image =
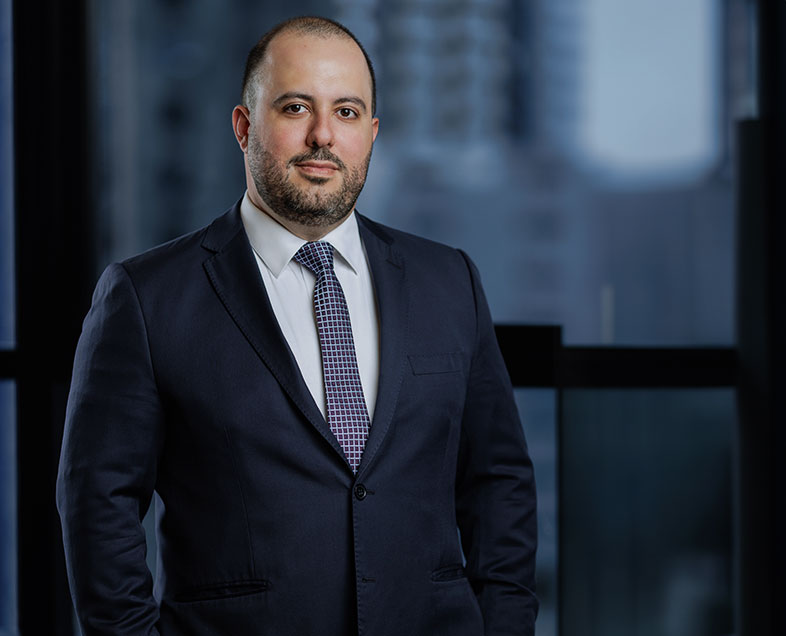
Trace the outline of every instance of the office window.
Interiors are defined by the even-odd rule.
[[[503,323],[563,324],[566,344],[649,345],[730,345],[733,341],[734,201],[733,120],[748,113],[753,80],[748,5],[744,0],[651,3],[620,0],[538,0],[531,2],[468,2],[455,9],[441,2],[387,3],[380,47],[381,124],[372,172],[359,206],[380,220],[465,248],[479,266],[495,320]]]
[[[317,13],[343,21],[365,44],[377,68],[380,126],[368,179],[357,208],[373,219],[465,249],[478,265],[496,323],[562,325],[566,345],[733,345],[734,157],[733,119],[749,112],[754,74],[748,0],[647,3],[605,0],[428,0],[306,1],[290,11],[251,0],[234,0],[231,12],[209,0],[186,3],[144,1],[92,4],[96,112],[103,128],[95,137],[100,266],[205,224],[243,194],[242,158],[229,126],[231,109],[237,103],[245,55],[264,29],[294,14]],[[537,633],[555,635],[558,615],[583,599],[565,586],[558,608],[557,552],[564,569],[591,547],[572,540],[582,523],[557,528],[558,495],[563,521],[587,504],[556,485],[558,473],[570,482],[595,452],[651,460],[639,438],[659,432],[647,411],[629,405],[659,394],[656,390],[619,394],[568,392],[560,410],[556,390],[520,390],[516,393],[535,464],[540,510],[539,595],[543,603]],[[689,430],[695,413],[730,404],[727,392],[666,392],[678,420]],[[689,560],[662,573],[663,616],[683,616],[669,603],[682,585],[712,596]],[[612,449],[580,441],[605,436],[609,422],[594,414],[606,399],[630,406],[626,430]],[[603,517],[626,493],[610,489],[608,506],[588,510],[587,523],[601,540]],[[728,565],[729,552],[712,537],[699,532],[692,538],[719,563]],[[697,604],[725,625],[730,599],[721,594],[719,614],[713,600]],[[731,443],[724,419],[705,441],[725,448]],[[728,475],[732,458],[714,456],[714,468]],[[728,509],[714,508],[712,513],[727,533]],[[587,633],[565,620],[561,634]],[[691,624],[707,626],[716,620],[695,614]],[[638,615],[619,618],[627,626],[640,624]],[[663,556],[678,544],[654,544]],[[602,617],[579,614],[602,626]],[[557,451],[569,453],[564,468]]]
[[[589,390],[565,390],[562,402],[560,483],[561,495],[560,559],[562,564],[561,633],[589,636],[714,636],[734,633],[733,582],[732,460],[736,419],[734,391],[730,389],[705,389]]]
[[[334,2],[300,4],[298,13],[316,12],[344,21],[365,42],[378,70],[380,128],[368,181],[357,208],[374,219],[466,249],[479,267],[496,322],[562,324],[566,344],[653,345],[730,345],[733,341],[734,202],[733,119],[749,113],[754,74],[748,0],[648,3],[619,0],[445,1]],[[242,160],[229,126],[230,111],[237,101],[245,54],[263,29],[292,13],[251,2],[236,1],[237,11],[227,12],[207,0],[188,3],[95,3],[93,13],[97,110],[103,133],[96,136],[99,173],[100,264],[123,257],[204,224],[243,194]]]
[[[538,543],[536,576],[537,590],[540,606],[537,622],[537,632],[539,636],[557,636],[558,552],[558,512],[556,436],[557,430],[557,391],[553,389],[516,389],[515,395],[535,472],[538,503]]]

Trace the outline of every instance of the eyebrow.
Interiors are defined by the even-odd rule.
[[[295,92],[287,92],[276,98],[272,103],[275,107],[286,101],[292,99],[299,99],[313,103],[314,99],[313,96],[307,94]],[[335,99],[333,103],[335,105],[346,103],[354,104],[363,110],[364,113],[367,112],[367,107],[364,100],[355,96],[346,96]]]
[[[364,100],[358,97],[350,96],[334,99],[334,105],[337,105],[341,103],[351,103],[356,105],[362,109],[364,113],[368,111]]]

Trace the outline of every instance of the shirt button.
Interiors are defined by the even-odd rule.
[[[357,484],[354,489],[354,493],[357,499],[362,501],[367,495],[367,491],[366,487],[362,484]]]

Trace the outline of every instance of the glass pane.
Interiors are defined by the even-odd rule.
[[[8,381],[0,381],[0,634],[7,635],[17,634],[16,561],[16,458],[15,435],[16,431],[15,402],[15,383]]]
[[[13,205],[13,185],[14,181],[13,166],[12,101],[11,8],[10,0],[0,0],[0,348],[14,348],[14,324],[15,302],[13,271],[14,254]]]
[[[734,391],[727,389],[706,390],[565,390],[562,407],[560,479],[561,491],[561,530],[562,595],[559,601],[562,633],[589,636],[714,636],[733,633],[733,549],[732,484],[735,413]]]
[[[537,595],[540,601],[540,608],[537,620],[537,636],[557,636],[557,535],[557,492],[556,391],[549,389],[516,389],[515,394],[535,471],[538,505]]]
[[[378,72],[380,130],[368,179],[357,208],[374,219],[466,249],[479,266],[496,321],[562,324],[567,344],[704,345],[733,343],[734,199],[733,162],[735,117],[750,114],[755,72],[748,0],[647,3],[611,0],[537,2],[417,0],[303,2],[290,12],[268,3],[244,3],[244,11],[224,11],[216,4],[143,1],[92,3],[96,84],[95,107],[102,134],[95,134],[101,228],[100,262],[123,257],[207,222],[238,199],[244,188],[241,156],[229,126],[247,51],[264,29],[289,15],[316,12],[344,21],[367,46]]]
[[[624,344],[647,345],[730,344],[733,340],[733,119],[740,115],[751,86],[747,21],[739,19],[747,3],[737,0],[722,5],[712,1],[651,3],[622,0],[558,0],[547,2],[467,2],[457,9],[445,3],[401,2],[382,29],[380,85],[383,109],[373,171],[360,203],[376,219],[465,248],[479,266],[496,321],[562,324],[567,344]]]

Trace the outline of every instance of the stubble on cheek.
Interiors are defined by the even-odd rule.
[[[260,197],[277,214],[284,218],[302,225],[317,227],[336,224],[350,213],[364,184],[371,155],[370,150],[361,167],[350,169],[337,157],[323,148],[308,152],[290,159],[283,165],[264,149],[256,136],[252,133],[249,140],[248,157],[249,169]],[[309,159],[333,161],[338,166],[342,182],[333,192],[326,192],[319,187],[329,183],[330,178],[299,174],[309,185],[296,186],[293,164]]]

